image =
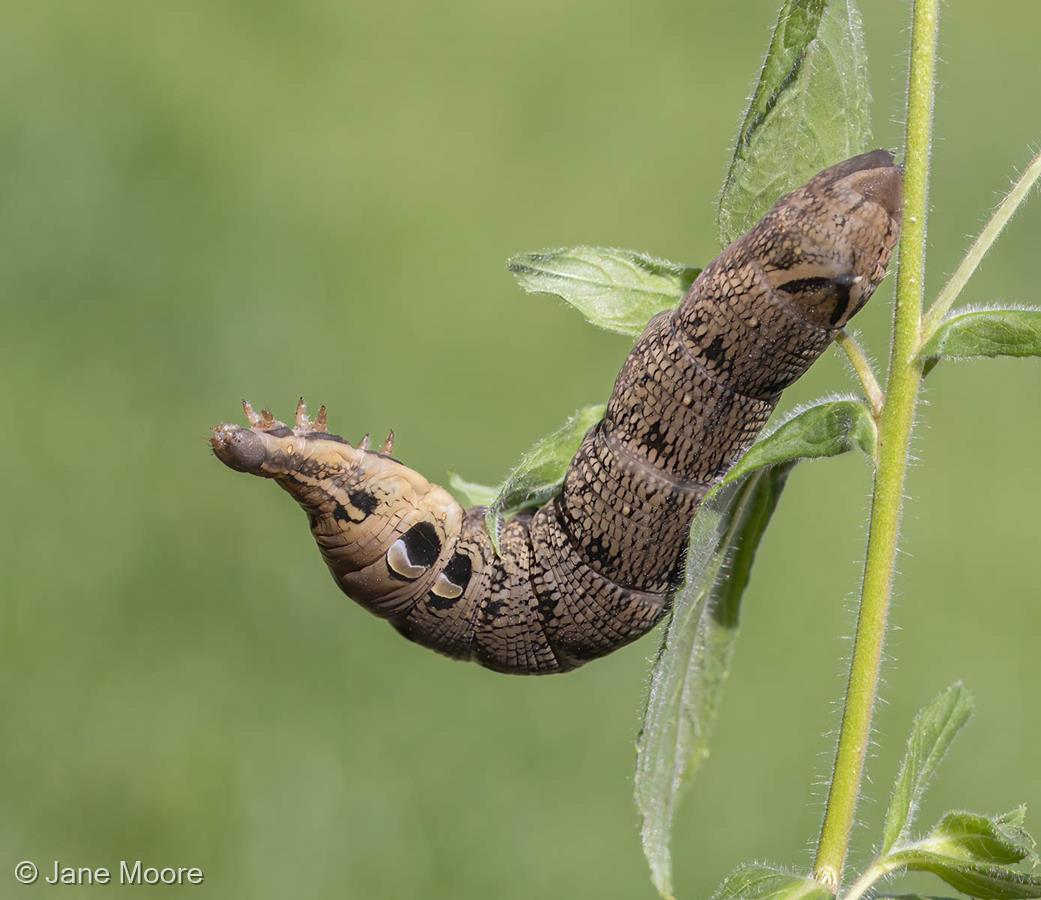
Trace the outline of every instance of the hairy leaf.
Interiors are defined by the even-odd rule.
[[[870,94],[860,15],[853,0],[784,0],[752,99],[744,116],[718,205],[717,224],[721,245],[727,245],[757,222],[778,198],[801,184],[822,168],[868,149],[871,138],[870,117]]]
[[[527,292],[555,294],[573,305],[594,325],[626,335],[639,335],[653,316],[663,310],[677,307],[701,269],[660,259],[632,250],[605,248],[575,247],[520,254],[511,258],[507,266]]]
[[[708,755],[708,744],[737,637],[741,599],[751,575],[755,554],[792,467],[801,459],[833,456],[857,447],[874,446],[874,424],[870,414],[859,400],[825,401],[800,412],[753,446],[709,495],[693,520],[686,558],[684,584],[674,598],[672,612],[654,665],[644,719],[637,746],[635,800],[642,819],[641,836],[655,886],[663,896],[671,896],[671,827],[683,787]]]
[[[569,464],[589,429],[603,418],[606,406],[599,404],[584,407],[569,418],[562,426],[538,441],[526,451],[517,465],[508,475],[486,514],[486,522],[495,550],[499,551],[499,535],[503,521],[508,516],[526,508],[538,507],[557,494]]]
[[[832,900],[833,893],[816,880],[762,864],[744,864],[730,874],[712,896],[712,900],[763,900],[767,898],[774,900]]]
[[[933,873],[957,890],[970,896],[990,900],[1024,900],[1041,897],[1041,877],[1021,872],[1005,866],[947,854],[926,849],[927,843],[923,842],[923,846],[916,844],[889,856],[888,860],[904,867],[908,870]]]
[[[870,411],[861,400],[850,398],[823,400],[797,411],[753,445],[727,473],[723,480],[722,485],[734,483],[754,472],[770,466],[801,460],[831,457],[858,448],[870,457],[874,454],[876,427]]]
[[[1035,842],[1022,825],[1025,814],[1025,807],[1020,807],[1002,816],[990,817],[962,811],[948,812],[926,837],[914,845],[924,847],[951,857],[1003,865],[1015,864],[1025,860],[1036,863]]]
[[[1003,356],[1016,357],[1041,356],[1041,308],[1008,308],[959,309],[943,319],[920,353],[925,373],[930,372],[941,359],[966,359]]]
[[[708,755],[708,740],[717,715],[722,689],[728,672],[738,627],[741,598],[749,580],[756,550],[777,503],[792,464],[758,472],[739,485],[733,485],[708,500],[693,521],[687,550],[685,582],[674,597],[672,612],[654,666],[642,728],[638,738],[634,797],[642,820],[641,837],[654,884],[664,898],[671,896],[671,826],[684,784]],[[729,577],[720,577],[724,568],[729,568]]]
[[[464,479],[456,473],[449,472],[449,487],[461,500],[469,506],[489,506],[493,504],[501,491],[501,486],[490,486],[468,481]]]
[[[960,682],[947,689],[916,715],[886,815],[881,851],[886,854],[899,841],[906,839],[919,805],[937,769],[957,734],[971,716],[973,707],[971,699]]]

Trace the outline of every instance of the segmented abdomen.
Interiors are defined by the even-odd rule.
[[[561,672],[618,648],[651,630],[667,609],[668,595],[676,583],[690,521],[706,492],[758,433],[775,406],[776,398],[742,394],[708,374],[675,311],[656,316],[628,357],[615,385],[605,419],[587,434],[568,470],[560,495],[533,514],[510,522],[502,537],[500,559],[493,554],[481,508],[468,514],[455,550],[475,562],[471,570],[483,573],[480,582],[471,581],[458,601],[458,617],[472,626],[448,631],[430,626],[455,618],[431,593],[395,624],[408,637],[453,656],[473,658],[494,669],[522,672]]]
[[[831,342],[838,329],[865,303],[882,277],[900,225],[900,172],[882,150],[834,166],[780,201],[759,224],[706,268],[677,309],[655,316],[629,354],[616,381],[603,420],[588,432],[570,465],[560,494],[534,513],[521,514],[504,527],[497,556],[486,530],[483,507],[464,512],[449,495],[388,455],[354,447],[298,418],[296,430],[266,419],[247,429],[220,425],[213,436],[216,454],[233,467],[275,479],[307,509],[315,538],[336,581],[344,591],[418,644],[501,671],[532,674],[565,671],[617,648],[648,632],[667,610],[670,590],[676,585],[690,521],[705,494],[755,438],[771,414],[781,390],[797,379]]]

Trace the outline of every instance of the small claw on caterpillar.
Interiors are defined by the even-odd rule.
[[[319,408],[314,424],[314,429],[319,432],[327,432],[327,410],[324,404]]]
[[[386,439],[381,447],[379,452],[383,454],[388,454],[392,453],[395,435],[392,429],[389,431]]]
[[[242,407],[248,422],[251,427],[256,427],[261,425],[261,417],[257,414],[249,401],[243,398]]]
[[[304,434],[309,433],[312,429],[311,422],[308,416],[307,407],[303,397],[301,396],[298,401],[295,413],[295,425],[294,430],[299,434]]]
[[[366,433],[359,443],[357,448],[363,451],[368,451],[370,446],[370,434]]]

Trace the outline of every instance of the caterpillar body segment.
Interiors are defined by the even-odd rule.
[[[677,583],[690,521],[708,490],[752,443],[774,409],[781,391],[800,377],[869,298],[883,277],[900,228],[902,175],[889,153],[878,149],[826,169],[801,188],[782,198],[750,232],[738,239],[701,273],[678,308],[655,316],[635,344],[615,382],[604,419],[588,432],[568,469],[561,491],[540,509],[517,516],[504,527],[497,556],[485,527],[483,506],[464,511],[451,495],[392,457],[393,434],[378,451],[369,448],[368,436],[356,446],[328,431],[324,407],[312,423],[301,400],[292,428],[244,404],[249,427],[221,424],[210,438],[216,456],[231,468],[274,480],[303,506],[321,554],[340,589],[412,640],[457,659],[468,659],[501,672],[528,674],[564,672],[618,648],[649,631],[667,610],[670,592]]]

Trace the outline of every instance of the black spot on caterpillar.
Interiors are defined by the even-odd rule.
[[[708,490],[752,443],[777,403],[779,392],[799,378],[868,299],[882,279],[900,228],[902,175],[889,153],[877,149],[824,170],[802,187],[780,199],[752,230],[732,244],[700,274],[679,306],[653,318],[627,358],[615,382],[604,419],[587,433],[567,472],[561,492],[538,511],[516,517],[502,530],[500,557],[493,551],[481,507],[464,511],[448,493],[390,456],[391,439],[377,453],[327,433],[324,406],[313,424],[301,400],[293,429],[244,403],[250,428],[225,423],[214,429],[211,441],[216,456],[231,468],[274,480],[305,509],[321,554],[340,589],[412,640],[448,655],[504,672],[534,674],[566,671],[621,647],[650,630],[666,611],[685,546],[690,521]]]

